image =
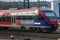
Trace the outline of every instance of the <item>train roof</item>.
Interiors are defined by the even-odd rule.
[[[26,9],[16,10],[0,10],[0,14],[1,13],[0,15],[7,15],[7,14],[10,15],[39,15],[37,14],[38,10],[37,8],[30,8],[32,9],[28,8],[30,9]]]
[[[42,10],[43,12],[46,11],[50,11],[50,12],[54,10]]]
[[[10,12],[8,13],[13,12],[37,12],[38,9],[36,8],[28,8],[30,9],[26,9],[14,10],[0,10],[0,12]]]

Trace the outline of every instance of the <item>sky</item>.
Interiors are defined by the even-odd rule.
[[[13,0],[0,0],[1,1],[7,1],[5,2],[15,1]],[[42,1],[54,1],[52,0],[39,0]],[[32,2],[36,1],[38,0],[28,0]],[[14,0],[17,1],[24,1],[22,0]]]

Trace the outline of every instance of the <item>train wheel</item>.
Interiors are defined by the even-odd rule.
[[[57,30],[58,26],[59,25],[51,25],[51,32],[53,32]]]
[[[42,29],[38,28],[34,31],[37,31],[39,33],[42,31],[40,30]]]
[[[49,33],[53,32],[57,30],[57,27],[53,27],[49,28],[41,28],[41,32],[45,33]]]
[[[57,30],[57,27],[52,27],[51,30],[51,32],[53,32]]]
[[[30,31],[33,32],[36,30],[34,28],[30,28]]]

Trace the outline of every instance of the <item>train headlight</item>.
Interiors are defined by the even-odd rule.
[[[39,24],[40,25],[42,23],[38,22],[33,23],[35,24]]]

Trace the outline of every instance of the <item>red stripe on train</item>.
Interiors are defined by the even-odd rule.
[[[0,22],[0,24],[7,25],[11,25],[13,23],[9,22]]]

